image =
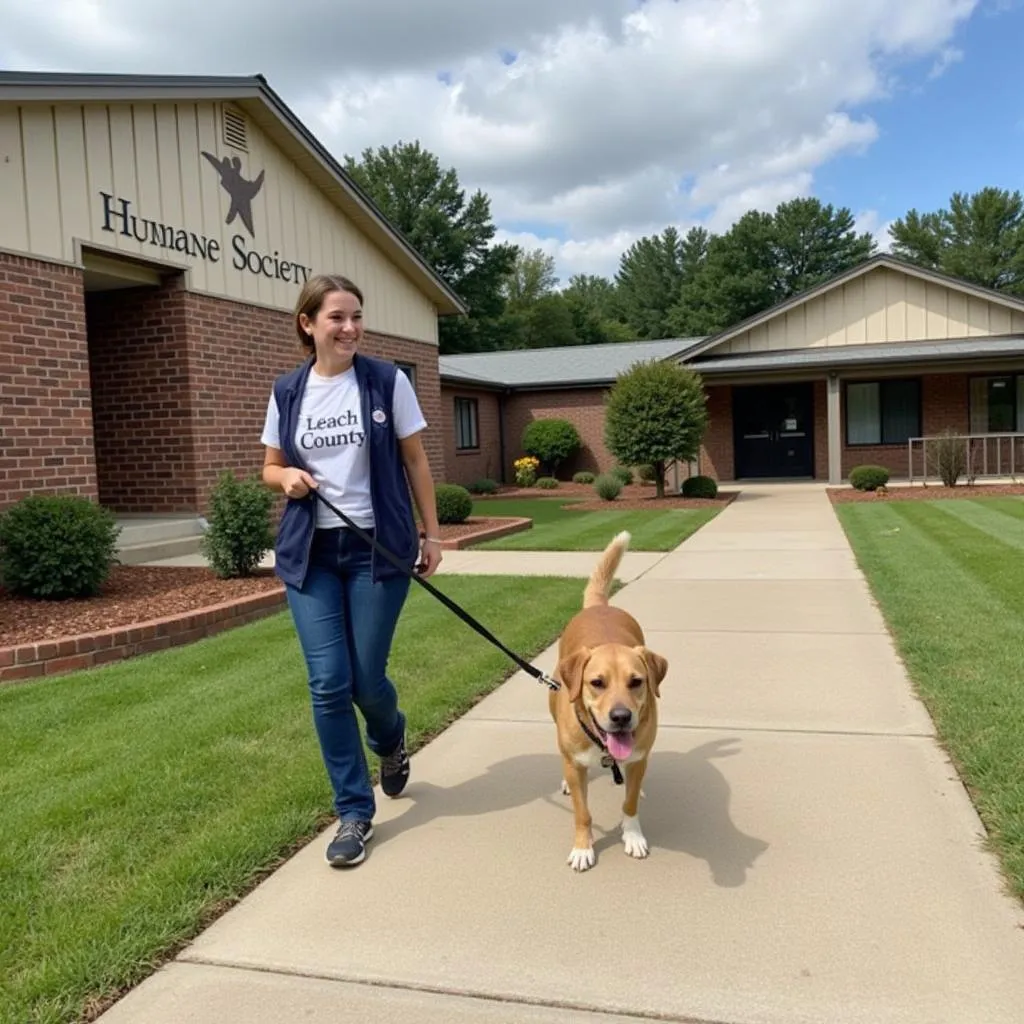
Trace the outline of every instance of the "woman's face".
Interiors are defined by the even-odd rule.
[[[302,328],[312,336],[318,360],[329,365],[346,365],[351,362],[363,335],[363,312],[358,298],[349,292],[335,291],[327,294],[318,313],[312,320],[303,315],[301,321]]]

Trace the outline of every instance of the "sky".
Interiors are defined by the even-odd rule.
[[[336,157],[415,139],[457,173],[464,188],[487,192],[500,239],[551,253],[562,285],[575,273],[615,274],[621,255],[636,239],[674,225],[683,233],[697,223],[719,233],[749,209],[772,210],[780,202],[806,195],[849,209],[886,249],[888,224],[911,208],[927,211],[946,205],[952,193],[990,186],[1018,189],[1024,160],[1024,96],[1015,75],[1024,28],[1024,0],[514,0],[208,0],[0,0],[0,67],[9,70],[262,75]]]

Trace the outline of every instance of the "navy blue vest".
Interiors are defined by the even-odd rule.
[[[392,398],[397,367],[391,362],[357,354],[354,360],[370,466],[371,497],[375,520],[375,538],[411,570],[418,559],[419,541],[407,481],[393,422]],[[308,495],[301,499],[288,498],[280,520],[275,548],[275,573],[287,583],[301,588],[308,569],[309,553],[316,525],[316,499]],[[312,357],[302,365],[276,379],[274,388],[279,414],[279,432],[282,448],[289,465],[309,471],[294,443],[302,397],[314,362]],[[400,574],[398,569],[374,551],[372,565],[373,581]],[[381,410],[386,415],[379,423]]]

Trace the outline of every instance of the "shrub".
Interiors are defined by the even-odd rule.
[[[634,476],[633,472],[630,468],[619,465],[614,467],[610,472],[612,476],[619,480],[623,486],[629,485],[633,482]]]
[[[581,484],[592,484],[595,479],[595,474],[589,471],[580,471],[575,473],[572,479],[574,483]]]
[[[873,465],[859,465],[850,470],[849,481],[853,488],[863,491],[874,491],[887,484],[890,476],[889,471],[884,467]]]
[[[484,478],[475,481],[469,485],[468,490],[474,494],[490,494],[496,492],[499,486],[497,482],[488,478]]]
[[[955,487],[960,476],[967,470],[967,439],[956,432],[948,429],[935,440],[928,443],[929,462],[932,468],[939,476],[946,487]]]
[[[597,476],[595,483],[595,490],[602,499],[608,501],[614,500],[620,493],[623,485],[620,479],[611,473],[607,473]]]
[[[640,481],[647,483],[655,482],[656,477],[656,470],[654,466],[650,464],[643,464],[637,467],[637,476]]]
[[[518,486],[526,488],[533,486],[536,480],[536,475],[539,464],[538,460],[532,456],[525,456],[518,459],[514,462],[514,467],[516,482]]]
[[[537,487],[543,489],[554,489],[558,488],[559,484],[558,480],[553,477],[542,477],[537,479],[536,484]]]
[[[659,498],[663,496],[666,465],[673,460],[684,462],[695,458],[708,423],[707,404],[702,379],[690,369],[669,361],[638,361],[626,372],[620,375],[609,393],[606,405],[604,436],[608,450],[623,465],[654,465],[656,493]]]
[[[18,595],[44,599],[84,598],[97,594],[108,578],[116,557],[116,541],[119,530],[113,513],[86,498],[72,495],[30,496],[10,507],[0,518],[0,578],[7,589]]]
[[[440,484],[435,489],[437,517],[440,524],[455,524],[464,522],[472,512],[472,497],[466,488],[456,484]]]
[[[713,499],[717,497],[718,489],[717,483],[713,478],[703,475],[695,475],[684,480],[680,486],[680,492],[685,497],[700,499]]]
[[[226,471],[220,475],[211,495],[208,519],[209,525],[200,542],[200,549],[216,575],[222,578],[247,577],[257,568],[265,553],[274,548],[274,533],[271,521],[274,494],[256,477],[238,480],[233,473]]]
[[[564,419],[537,419],[528,424],[524,430],[521,443],[524,451],[529,455],[535,456],[551,475],[555,475],[561,463],[567,459],[577,451],[581,444],[579,433],[572,423]]]

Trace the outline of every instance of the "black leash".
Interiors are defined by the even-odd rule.
[[[310,493],[317,498],[359,536],[387,559],[404,574],[417,582],[473,629],[504,653],[524,671],[551,690],[558,690],[560,686],[559,682],[527,662],[499,641],[491,632],[457,604],[417,573],[408,569],[395,555],[382,545],[370,534],[357,525],[319,492],[315,489],[310,489]]]

